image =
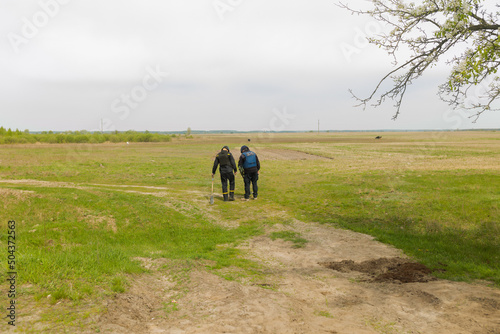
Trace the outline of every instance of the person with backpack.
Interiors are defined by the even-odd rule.
[[[250,184],[252,184],[253,195],[253,199],[256,200],[258,196],[258,187],[257,182],[259,177],[260,163],[257,155],[252,151],[245,145],[241,147],[241,155],[239,159],[238,166],[240,170],[244,180],[245,190],[244,200],[248,200],[250,197]]]
[[[233,156],[230,152],[228,146],[224,146],[218,154],[216,155],[212,171],[212,179],[214,176],[218,166],[220,165],[219,169],[221,180],[222,185],[222,189],[224,201],[234,201],[235,179],[235,174],[237,173],[237,169],[235,161]],[[228,193],[227,184],[229,180],[230,189]]]

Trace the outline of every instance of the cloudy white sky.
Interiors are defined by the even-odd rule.
[[[0,14],[0,126],[33,130],[99,130],[102,118],[105,130],[140,130],[163,131],[184,130],[188,127],[198,130],[308,130],[317,129],[318,119],[322,130],[419,129],[500,128],[500,115],[496,113],[485,114],[474,124],[460,112],[453,111],[437,97],[437,86],[446,79],[446,72],[440,67],[422,78],[409,90],[398,120],[390,120],[395,111],[390,102],[376,109],[354,108],[355,103],[348,91],[349,87],[360,95],[366,94],[390,68],[390,59],[383,51],[368,45],[363,38],[385,28],[369,18],[353,16],[335,5],[335,0],[188,0],[100,0],[1,0]],[[349,0],[354,6],[363,6],[370,2]]]

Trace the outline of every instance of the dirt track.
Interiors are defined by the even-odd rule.
[[[500,333],[500,290],[482,286],[431,279],[424,283],[403,283],[389,279],[378,281],[374,279],[389,266],[407,262],[401,252],[375,241],[369,236],[315,224],[307,224],[297,221],[290,228],[309,240],[305,248],[294,249],[291,243],[262,236],[250,241],[240,248],[246,250],[249,258],[259,261],[267,270],[266,281],[241,283],[225,280],[201,267],[191,272],[184,285],[182,292],[160,268],[167,260],[140,259],[144,265],[153,270],[153,274],[140,277],[127,292],[119,295],[107,302],[108,312],[96,319],[101,332],[110,333],[300,333],[475,333]],[[166,306],[179,309],[165,315]],[[326,268],[333,263],[337,270]],[[427,276],[422,272],[420,278]]]

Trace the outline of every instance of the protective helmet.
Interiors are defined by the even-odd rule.
[[[241,147],[241,153],[248,151],[249,151],[249,150],[248,146],[244,145]]]
[[[228,153],[230,151],[228,146],[223,146],[222,150],[227,149]]]

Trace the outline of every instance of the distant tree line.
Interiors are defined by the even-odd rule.
[[[79,131],[72,131],[60,132],[46,131],[39,133],[30,133],[27,129],[23,131],[7,129],[0,127],[0,144],[9,144],[48,143],[99,143],[110,142],[114,143],[125,142],[170,142],[173,137],[167,134],[151,133],[149,131],[139,132],[131,130],[124,132],[120,132],[116,131],[109,133],[94,132],[92,133],[85,130]]]

